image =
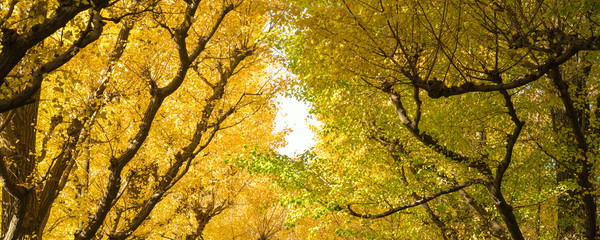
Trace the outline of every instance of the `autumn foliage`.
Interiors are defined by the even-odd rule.
[[[0,3],[0,179],[2,183],[1,239],[507,239],[598,239],[598,143],[600,107],[598,55],[600,48],[600,5],[596,1],[540,0],[475,1],[443,0],[360,1],[248,0],[203,1],[199,0],[50,0],[28,1],[6,0]],[[276,97],[288,94],[311,104],[311,113],[323,124],[315,128],[318,143],[303,154],[288,157],[276,153],[279,146],[296,142],[275,129]]]

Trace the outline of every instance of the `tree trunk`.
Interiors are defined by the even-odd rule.
[[[38,102],[36,102],[14,110],[14,115],[10,113],[2,113],[2,122],[9,121],[7,126],[0,135],[2,146],[0,150],[5,157],[3,160],[6,164],[9,172],[9,178],[17,184],[28,186],[33,182],[32,175],[36,165],[35,153],[36,149],[36,135],[35,130],[38,107]],[[9,236],[13,236],[12,239],[28,236],[34,238],[42,234],[43,227],[38,225],[37,211],[36,190],[28,191],[24,199],[17,199],[9,194],[4,188],[2,194],[2,221],[1,228],[3,237]],[[19,217],[19,211],[25,211],[23,215]],[[38,92],[35,99],[39,98]],[[10,234],[9,230],[15,232]],[[12,115],[12,119],[7,119]]]
[[[469,205],[472,210],[476,212],[479,217],[482,218],[483,223],[483,227],[488,231],[495,237],[499,239],[506,240],[510,239],[510,236],[505,228],[497,222],[494,216],[486,211],[483,207],[476,202],[464,189],[458,190],[458,192],[464,201]]]
[[[556,224],[557,234],[557,239],[575,239],[578,231],[576,226],[578,221],[582,219],[582,205],[578,203],[580,201],[574,196],[580,196],[581,191],[577,189],[568,189],[564,192],[560,193],[557,198],[557,220]],[[568,183],[575,183],[577,179],[577,175],[576,168],[577,164],[574,158],[568,157],[556,159],[556,182],[559,186],[563,184],[572,185]],[[564,109],[557,108],[552,110],[552,116],[553,128],[557,136],[567,136],[556,140],[562,145],[570,145],[570,148],[576,148],[571,141],[573,138],[572,134],[564,134],[569,132],[567,127],[569,123]]]
[[[33,102],[19,108],[13,109],[14,113],[4,113],[0,114],[2,122],[8,122],[7,126],[0,134],[0,141],[2,141],[0,151],[5,158],[0,161],[5,161],[9,174],[8,178],[14,183],[26,186],[29,190],[19,199],[11,195],[3,187],[2,196],[2,216],[1,231],[3,239],[19,239],[23,238],[34,239],[41,239],[42,233],[44,228],[41,224],[46,222],[47,216],[40,218],[39,214],[37,190],[35,190],[33,173],[36,167],[36,127],[39,104],[40,90],[37,90],[32,96]],[[47,5],[47,1],[37,1],[32,5],[27,14],[31,18],[37,18],[41,17],[45,20],[48,10]],[[33,61],[38,65],[42,64],[40,58]],[[36,44],[43,45],[43,39]],[[38,51],[32,49],[33,54]]]
[[[593,165],[588,158],[590,144],[586,138],[590,135],[590,111],[588,79],[591,67],[587,66],[581,67],[581,60],[568,72],[558,67],[551,69],[549,75],[560,96],[563,106],[557,110],[553,110],[552,116],[554,129],[558,134],[557,142],[568,146],[568,151],[557,159],[557,181],[567,183],[571,182],[578,188],[570,189],[558,196],[558,206],[557,239],[565,239],[584,238],[590,240],[597,239],[596,204],[593,194],[595,190],[590,180],[594,177],[592,171]],[[563,74],[569,76],[565,82]]]

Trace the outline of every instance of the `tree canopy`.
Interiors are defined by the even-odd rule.
[[[0,3],[0,179],[2,183],[1,238],[6,239],[519,239],[598,239],[598,223],[600,104],[598,56],[600,49],[600,3],[593,0],[500,0],[496,1],[448,0],[356,0],[315,1],[295,0],[266,0],[180,1],[156,0],[114,1],[94,0],[24,1],[8,0]],[[315,129],[318,143],[304,154],[286,157],[275,152],[285,143],[285,132],[275,132],[276,95],[288,94],[311,104],[311,112],[323,125]]]

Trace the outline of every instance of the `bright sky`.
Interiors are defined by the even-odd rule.
[[[300,154],[309,149],[315,143],[313,131],[308,127],[312,125],[319,125],[319,122],[313,118],[311,118],[309,112],[308,114],[309,105],[305,103],[289,97],[279,96],[277,99],[279,110],[276,116],[276,131],[281,131],[288,128],[293,131],[286,136],[287,145],[285,147],[277,149],[279,153],[285,155],[292,156],[296,154]]]

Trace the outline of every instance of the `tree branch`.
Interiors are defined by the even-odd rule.
[[[447,87],[443,84],[431,84],[427,81],[417,78],[411,79],[414,85],[427,91],[431,98],[436,98],[452,96],[472,92],[488,92],[512,89],[515,88],[520,87],[537,80],[546,74],[552,69],[564,63],[570,59],[576,54],[581,51],[591,51],[600,50],[600,36],[584,39],[578,39],[572,40],[570,46],[559,55],[546,61],[545,63],[537,67],[537,70],[529,74],[524,75],[507,83],[502,83],[491,85],[481,84],[479,85],[468,82],[458,86]]]
[[[429,196],[421,198],[421,199],[416,201],[399,207],[395,207],[385,212],[377,214],[362,214],[355,211],[351,209],[351,204],[347,205],[346,208],[350,215],[361,218],[368,219],[376,219],[385,217],[393,214],[402,210],[410,208],[424,204],[441,196],[450,193],[455,192],[466,187],[476,184],[484,183],[483,179],[474,179],[476,180],[469,181],[465,183],[451,187],[451,188],[439,191]]]
[[[15,30],[2,28],[3,36],[1,42],[3,47],[0,56],[0,86],[4,84],[5,78],[9,73],[21,60],[26,54],[28,49],[33,47],[54,33],[59,29],[62,28],[78,14],[87,9],[94,7],[100,9],[108,5],[108,0],[96,0],[91,4],[86,4],[82,3],[76,4],[72,2],[66,3],[61,3],[55,11],[53,16],[38,24],[32,26],[22,34],[18,34]]]
[[[129,34],[133,26],[127,22],[123,22],[113,50],[109,54],[107,64],[101,75],[101,81],[96,90],[92,93],[87,105],[75,118],[71,119],[71,124],[68,128],[69,139],[64,143],[61,153],[55,159],[56,164],[49,171],[50,180],[48,179],[40,195],[40,208],[43,216],[49,212],[54,201],[64,187],[76,158],[79,151],[76,148],[82,141],[88,137],[85,131],[86,126],[89,127],[93,123],[95,115],[107,101],[103,101],[104,93],[109,84],[114,67],[124,52],[128,40]]]
[[[201,36],[196,46],[190,55],[189,59],[193,62],[205,48],[207,43],[213,37],[217,30],[219,28],[227,14],[233,10],[234,8],[234,4],[230,4],[225,7],[224,8],[217,19],[210,32],[205,36]]]
[[[511,162],[513,153],[514,146],[518,138],[525,123],[520,120],[517,115],[512,101],[510,96],[506,90],[500,90],[500,92],[503,96],[505,100],[505,105],[511,118],[511,121],[514,123],[515,127],[512,134],[508,135],[506,150],[506,152],[503,160],[502,160],[497,168],[495,177],[494,182],[495,188],[500,192],[503,177]]]
[[[18,184],[13,181],[8,170],[4,156],[0,156],[1,157],[0,162],[0,180],[2,183],[3,188],[11,195],[17,199],[19,199],[23,200],[28,190],[26,187],[18,185]]]
[[[570,123],[573,124],[571,128],[575,136],[577,143],[578,148],[584,152],[588,152],[588,146],[583,129],[579,122],[576,109],[575,108],[574,103],[570,96],[568,89],[568,85],[563,79],[559,67],[553,67],[549,73],[549,76],[559,93],[559,95],[565,107],[566,113]]]
[[[407,112],[402,103],[401,98],[398,94],[394,93],[392,89],[388,88],[385,88],[381,90],[387,93],[394,107],[396,112],[402,123],[410,133],[422,143],[436,152],[458,163],[468,164],[468,166],[473,167],[486,176],[492,176],[492,172],[487,165],[479,159],[475,159],[467,156],[464,156],[457,152],[453,151],[442,145],[433,137],[425,132],[421,132],[410,119],[407,114]]]
[[[32,75],[32,79],[29,85],[24,89],[9,99],[0,100],[0,113],[5,112],[32,103],[34,94],[40,89],[44,79],[44,75],[57,69],[69,61],[80,52],[80,50],[98,39],[102,33],[104,24],[101,20],[100,14],[92,14],[89,20],[87,28],[83,31],[78,39],[72,44],[70,48],[50,61],[37,68]],[[6,51],[12,51],[10,50],[4,50],[8,47],[5,45],[0,54],[0,87],[5,78],[1,75],[2,73],[2,54]]]
[[[204,145],[200,146],[200,150],[196,150],[200,144],[205,133],[208,129],[208,124],[217,102],[225,96],[225,88],[229,82],[231,74],[239,64],[239,63],[252,54],[252,51],[234,51],[230,65],[220,76],[220,80],[214,85],[213,94],[207,98],[207,104],[204,108],[201,114],[201,120],[196,124],[196,128],[189,144],[176,153],[174,157],[175,161],[162,178],[157,188],[144,203],[143,206],[137,213],[124,230],[117,231],[109,234],[109,239],[114,240],[121,240],[128,237],[142,224],[165,194],[169,190],[186,174],[194,157],[210,143],[218,130],[221,123],[234,112],[234,107],[222,115],[218,117],[212,131]],[[181,169],[185,162],[185,166],[183,170]]]

